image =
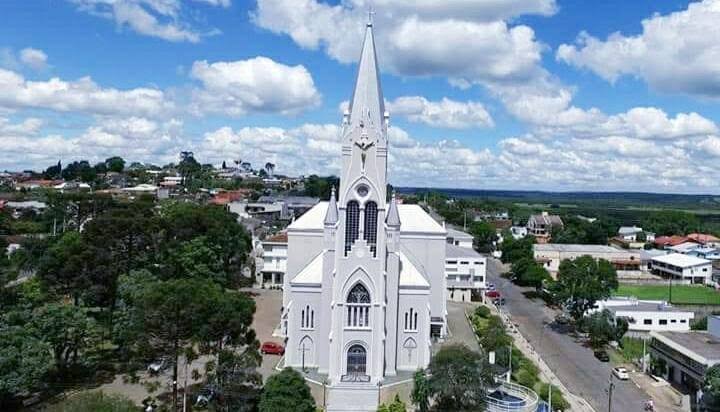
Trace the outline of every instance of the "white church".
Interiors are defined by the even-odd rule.
[[[343,115],[342,142],[342,168],[339,190],[326,202],[321,202],[289,226],[287,273],[284,280],[283,305],[281,324],[286,337],[285,366],[306,370],[308,379],[325,382],[327,411],[376,411],[383,388],[411,378],[413,372],[429,365],[432,341],[446,335],[446,280],[444,274],[446,231],[419,206],[398,204],[394,197],[387,201],[387,171],[389,114],[385,111],[371,22],[366,29],[355,87],[349,108]]]

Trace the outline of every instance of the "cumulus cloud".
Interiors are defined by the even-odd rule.
[[[33,48],[25,48],[20,51],[20,61],[29,67],[35,70],[41,70],[47,68],[47,55],[41,50]]]
[[[0,117],[0,135],[19,136],[36,135],[44,124],[43,120],[38,118],[27,118],[18,123],[13,123],[7,118]]]
[[[380,62],[384,67],[397,74],[416,76],[443,76],[451,78],[456,82],[466,79],[470,81],[501,81],[526,78],[532,76],[540,59],[542,47],[534,38],[534,31],[526,25],[509,26],[504,20],[472,19],[483,14],[486,6],[495,7],[497,2],[473,2],[456,0],[449,2],[421,2],[420,13],[414,11],[410,1],[386,0],[387,6],[376,17],[376,36]],[[311,49],[324,48],[330,57],[344,63],[355,62],[359,55],[367,9],[363,1],[348,2],[334,6],[314,0],[260,0],[252,18],[256,24],[275,33],[288,35],[301,47]],[[513,1],[517,4],[538,4],[538,2]],[[462,7],[476,12],[462,14]],[[517,12],[528,12],[534,8],[521,8]],[[553,8],[555,2],[540,2]]]
[[[205,112],[226,114],[232,116],[239,116],[249,112],[276,112],[286,114],[296,113],[319,104],[321,97],[308,70],[303,65],[287,66],[265,57],[257,57],[247,60],[209,63],[205,61],[196,61],[191,68],[191,76],[201,82],[203,87],[194,92],[194,110],[200,113]]]
[[[642,21],[642,33],[635,36],[626,36],[618,32],[612,34],[604,41],[584,32],[579,35],[575,44],[562,44],[557,51],[557,59],[577,67],[588,69],[612,83],[625,74],[644,79],[653,89],[665,92],[681,93],[699,96],[720,97],[720,44],[717,40],[720,36],[720,0],[706,0],[690,3],[687,9],[665,15],[655,15]]]
[[[128,28],[136,33],[175,42],[198,42],[202,37],[219,33],[217,29],[209,28],[204,30],[194,27],[196,22],[190,21],[185,17],[191,13],[185,12],[182,0],[67,0],[77,5],[78,10],[113,21],[119,29]],[[229,7],[231,0],[195,0],[213,6]]]
[[[12,71],[0,69],[0,107],[12,109],[27,108],[47,109],[63,112],[78,111],[91,114],[114,115],[137,115],[153,117],[161,114],[173,108],[173,103],[167,99],[163,91],[152,88],[139,88],[124,90],[100,87],[89,77],[84,77],[74,81],[65,81],[56,77],[46,81],[33,81],[27,80],[20,74]]]
[[[482,103],[472,101],[462,102],[444,98],[439,101],[431,101],[421,96],[403,96],[387,103],[386,107],[392,115],[402,116],[413,122],[423,123],[429,126],[458,129],[465,129],[475,127],[493,127],[494,123],[492,118]]]

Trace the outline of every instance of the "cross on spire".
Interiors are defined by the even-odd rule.
[[[367,26],[372,26],[373,24],[373,17],[376,13],[371,5],[368,10],[368,19]]]

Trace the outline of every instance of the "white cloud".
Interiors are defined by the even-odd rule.
[[[202,37],[217,34],[217,29],[211,29],[200,30],[184,17],[191,13],[185,12],[182,0],[67,0],[77,5],[79,10],[114,21],[119,29],[126,27],[140,34],[155,37],[174,42],[198,42]],[[231,0],[197,0],[212,6],[228,7]]]
[[[540,60],[542,47],[535,39],[533,29],[524,25],[511,26],[501,20],[474,19],[475,15],[483,15],[484,6],[497,6],[497,2],[469,2],[455,1],[439,3],[422,2],[421,10],[441,10],[441,12],[416,13],[408,1],[386,0],[387,5],[393,5],[376,16],[376,36],[380,63],[386,68],[400,75],[423,76],[442,76],[453,78],[455,83],[465,80],[475,82],[506,81],[512,79],[523,79],[533,75]],[[364,0],[333,6],[313,0],[260,0],[252,19],[257,25],[278,34],[287,34],[301,47],[311,49],[324,48],[330,57],[344,63],[355,62],[359,55],[367,9]],[[472,4],[470,9],[478,12],[461,14],[462,3]],[[515,4],[539,4],[535,2],[515,1]],[[540,2],[553,7],[555,2]]]
[[[47,55],[41,50],[33,48],[25,48],[20,51],[20,61],[29,67],[35,70],[41,70],[47,68]]]
[[[209,63],[205,61],[195,61],[190,75],[201,82],[203,87],[194,92],[194,110],[199,113],[205,112],[226,114],[232,116],[239,116],[249,112],[277,112],[285,114],[292,114],[320,104],[321,97],[314,84],[311,74],[303,65],[288,66],[264,57],[258,57],[251,59],[238,61]]]
[[[698,143],[698,147],[706,153],[716,157],[720,157],[720,136],[708,136]]]
[[[631,75],[644,79],[653,89],[665,92],[674,92],[700,96],[720,97],[720,44],[717,40],[720,36],[720,0],[705,0],[690,3],[686,9],[666,15],[655,15],[642,21],[643,30],[641,34],[634,36],[626,36],[616,32],[612,34],[604,41],[583,32],[579,36],[575,45],[562,44],[557,51],[557,59],[578,67],[589,69],[610,82],[614,82],[623,75]]]
[[[120,90],[112,88],[103,88],[98,85],[89,77],[84,77],[74,81],[65,81],[56,77],[46,81],[33,81],[27,80],[21,75],[12,71],[0,69],[0,107],[12,109],[25,108],[33,108],[46,109],[64,112],[74,111],[95,114],[129,116],[136,115],[153,117],[169,111],[174,107],[173,103],[167,100],[163,91],[152,88],[138,88],[126,90]]]
[[[10,123],[9,119],[0,117],[0,135],[13,135],[20,136],[33,135],[37,134],[44,124],[44,120],[37,118],[27,118],[19,123]]]
[[[468,19],[480,21],[488,21],[512,18],[524,14],[535,14],[547,16],[556,13],[557,7],[554,0],[446,0],[442,1],[432,0],[352,0],[351,2],[358,8],[365,10],[372,6],[380,13],[395,15],[417,15],[424,18],[445,18]]]
[[[387,103],[386,107],[391,114],[406,117],[409,121],[423,123],[430,126],[458,129],[465,129],[475,127],[493,127],[494,123],[492,118],[482,103],[473,101],[461,102],[445,98],[438,101],[431,101],[421,96],[404,96]]]

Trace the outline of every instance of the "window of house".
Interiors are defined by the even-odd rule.
[[[667,323],[667,319],[660,319],[659,322],[660,325],[667,325],[668,321]]]
[[[673,323],[677,323],[677,320],[675,319],[673,319],[669,322]]]
[[[644,325],[652,325],[652,319],[644,319]]]
[[[687,323],[687,320],[686,319],[682,319],[681,318],[680,323]]]

